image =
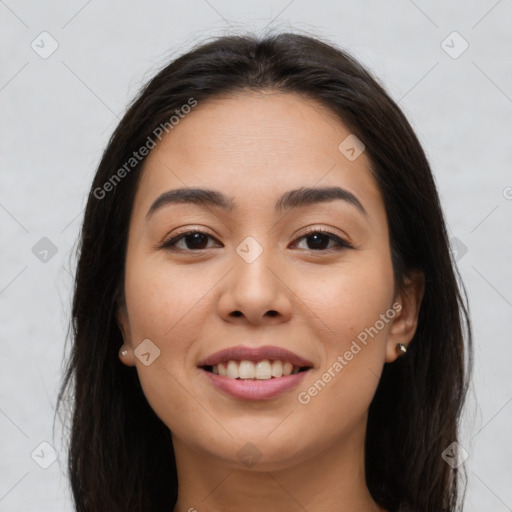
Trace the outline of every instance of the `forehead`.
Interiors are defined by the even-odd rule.
[[[197,186],[220,190],[235,199],[235,208],[269,206],[275,198],[291,188],[323,186],[343,186],[366,203],[383,202],[370,170],[370,162],[364,151],[356,160],[350,160],[338,147],[352,134],[336,115],[318,102],[296,94],[268,92],[245,92],[236,95],[208,100],[200,103],[173,128],[147,157],[136,198],[135,208],[149,208],[149,202],[166,190]]]

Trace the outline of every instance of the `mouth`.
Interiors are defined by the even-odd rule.
[[[265,380],[296,374],[313,368],[313,364],[306,359],[286,349],[274,346],[248,347],[239,345],[222,350],[212,354],[198,364],[199,367],[213,374],[235,379],[250,380],[250,379]]]
[[[200,367],[204,370],[214,374],[233,379],[246,380],[268,380],[296,374],[313,368],[310,366],[299,366],[293,365],[290,361],[274,360],[269,360],[265,359],[257,362],[246,360],[231,360],[212,365],[207,365]]]
[[[198,368],[204,371],[210,382],[223,392],[240,399],[256,400],[276,397],[298,385],[308,371],[314,368],[312,363],[292,352],[278,347],[268,346],[255,348],[239,346],[223,350],[211,355],[198,364]]]

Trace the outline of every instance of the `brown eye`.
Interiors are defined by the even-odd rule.
[[[326,230],[315,229],[298,238],[299,241],[305,239],[307,245],[306,250],[321,251],[339,250],[352,247],[349,244],[338,236]],[[336,245],[333,247],[328,247],[329,243],[333,241]]]
[[[188,250],[202,250],[207,249],[208,239],[215,239],[210,235],[201,231],[188,231],[172,238],[164,243],[161,247],[165,249],[174,249],[187,251]],[[182,241],[185,245],[185,247],[179,247],[177,244]]]

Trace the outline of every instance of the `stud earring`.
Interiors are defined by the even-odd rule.
[[[128,351],[127,349],[123,349],[124,345],[123,345],[120,350],[119,352],[122,357],[123,355],[123,357],[127,355]]]
[[[402,355],[406,353],[407,351],[407,347],[405,344],[399,343],[396,346],[396,350],[399,355]]]

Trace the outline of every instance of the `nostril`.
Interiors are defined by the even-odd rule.
[[[267,313],[267,314],[272,317],[275,317],[278,313],[274,310],[272,310]]]

